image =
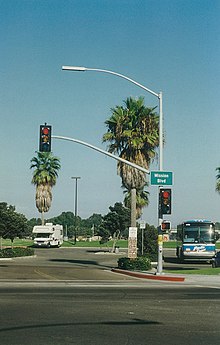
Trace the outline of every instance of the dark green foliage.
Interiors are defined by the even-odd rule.
[[[124,207],[122,203],[115,203],[114,206],[110,206],[109,208],[110,212],[106,215],[103,218],[102,224],[100,225],[98,233],[103,239],[104,243],[110,238],[111,235],[113,238],[116,233],[120,233],[120,236],[124,236],[125,237],[128,231],[129,226],[130,222],[130,211],[129,209]]]
[[[100,244],[104,244],[108,242],[110,239],[110,234],[108,230],[102,225],[99,228],[99,236],[101,237]]]
[[[118,268],[127,270],[144,271],[151,269],[151,262],[149,258],[147,257],[137,257],[136,259],[132,259],[125,257],[121,257],[123,258],[119,258],[118,263]]]
[[[18,213],[15,211],[15,207],[7,204],[8,203],[3,202],[1,203],[0,204],[0,235],[1,237],[10,239],[13,243],[14,238],[17,237],[21,238],[25,236],[26,235],[28,230],[27,221],[26,217],[22,214]]]
[[[74,213],[70,211],[67,212],[63,212],[59,215],[55,217],[48,219],[45,220],[45,223],[49,222],[50,223],[63,225],[64,232],[65,232],[67,227],[67,234],[69,238],[73,237],[75,233],[75,228],[77,224],[77,236],[92,236],[97,234],[97,230],[102,221],[102,215],[100,214],[94,214],[88,218],[87,219],[83,219],[79,216],[78,215],[76,220]],[[27,223],[33,228],[34,225],[38,225],[42,223],[40,222],[39,224],[39,219],[32,219]]]
[[[17,247],[15,248],[7,248],[0,250],[0,258],[6,258],[17,257],[30,256],[34,255],[34,249],[32,248],[27,248]]]
[[[158,237],[158,233],[157,228],[154,227],[154,226],[147,224],[144,230],[144,244],[143,248],[144,250],[143,254],[149,257],[150,257],[151,261],[157,261],[158,249],[158,245],[157,241]],[[138,253],[139,255],[141,254],[142,242],[141,244],[142,238],[142,234],[140,228],[138,231]]]

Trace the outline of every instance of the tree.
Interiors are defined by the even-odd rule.
[[[99,234],[102,238],[102,243],[108,242],[107,241],[111,238],[109,237],[113,237],[114,240],[113,245],[113,252],[117,240],[121,234],[122,235],[125,236],[128,231],[130,216],[130,214],[129,209],[125,208],[122,203],[115,203],[114,206],[110,206],[109,208],[110,212],[103,217],[103,219],[102,223],[99,228]]]
[[[136,218],[138,219],[141,217],[143,208],[149,204],[149,197],[148,199],[149,192],[148,192],[143,189],[136,191]],[[131,192],[129,192],[126,190],[125,189],[125,194],[124,203],[127,208],[131,209]]]
[[[154,226],[147,224],[146,225],[144,230],[143,249],[144,256],[146,256],[150,257],[151,261],[157,261],[158,247],[158,231]],[[137,254],[141,255],[142,241],[141,231],[139,228],[138,233],[138,245],[139,253]]]
[[[217,167],[216,169],[217,173],[216,178],[216,190],[219,194],[220,192],[220,167]]]
[[[0,236],[3,238],[9,238],[13,245],[14,238],[17,237],[21,238],[25,236],[28,229],[26,217],[22,214],[18,213],[15,211],[15,207],[4,202],[0,203],[0,220],[1,218],[0,227]]]
[[[37,156],[31,159],[31,164],[30,169],[34,168],[35,169],[33,173],[32,183],[36,186],[36,206],[38,210],[42,216],[42,224],[44,224],[44,213],[47,212],[50,208],[52,200],[52,188],[55,184],[58,176],[58,172],[61,167],[59,158],[54,156],[51,152],[37,152]]]
[[[78,224],[78,228],[77,232],[79,236],[90,237],[94,234],[95,234],[98,228],[102,221],[102,215],[100,214],[94,214],[87,219],[81,219],[81,217],[77,216],[77,222],[74,213],[70,211],[67,212],[63,212],[59,215],[55,217],[45,220],[48,222],[55,224],[61,224],[66,231],[67,229],[67,234],[69,238],[73,237],[74,233],[75,226],[73,226],[77,223]]]
[[[103,142],[110,142],[108,149],[110,153],[117,153],[120,157],[137,164],[149,170],[150,163],[156,157],[156,150],[159,145],[159,115],[154,110],[157,108],[147,108],[144,104],[144,98],[140,96],[137,100],[131,97],[124,101],[125,107],[117,106],[111,109],[112,114],[109,119],[105,121],[107,127],[107,131],[103,136]],[[122,186],[127,189],[130,194],[131,192],[131,225],[136,227],[136,190],[143,190],[146,183],[146,178],[145,173],[130,166],[122,162],[118,162],[118,173],[122,180]]]

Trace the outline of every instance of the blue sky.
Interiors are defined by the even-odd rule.
[[[62,71],[61,65],[74,65],[107,69],[126,75],[156,92],[163,91],[164,128],[166,141],[164,149],[164,170],[174,171],[173,212],[168,218],[174,225],[188,218],[207,218],[220,222],[220,197],[215,191],[215,168],[220,165],[219,137],[220,119],[219,113],[220,95],[219,83],[220,79],[220,0],[214,0],[75,0],[70,1],[48,0],[0,0],[0,44],[1,48],[0,111],[1,120],[0,153],[1,166],[0,175],[0,199],[13,205],[29,218],[39,216],[34,200],[35,189],[31,182],[30,160],[38,148],[39,125],[46,123],[53,125],[53,134],[67,136],[83,140],[103,149],[107,146],[101,142],[105,129],[104,121],[110,116],[111,108],[122,103],[126,98],[144,96],[146,106],[158,106],[158,99],[134,85],[115,76],[92,72],[77,73]],[[110,205],[123,200],[120,177],[116,173],[116,161],[79,145],[54,139],[52,145],[54,154],[61,158],[62,169],[53,193],[53,203],[47,217],[58,215],[63,211],[74,210],[74,182],[70,176],[80,176],[78,211],[81,217],[86,218],[95,213],[106,214]],[[157,187],[150,186],[150,206],[144,210],[143,219],[150,224],[157,224]],[[152,164],[151,170],[158,170],[158,161]]]

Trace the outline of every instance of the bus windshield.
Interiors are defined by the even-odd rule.
[[[201,224],[197,225],[193,225],[191,224],[187,226],[185,223],[183,237],[184,243],[214,243],[215,241],[215,237],[214,228],[210,225],[205,224],[203,225]]]

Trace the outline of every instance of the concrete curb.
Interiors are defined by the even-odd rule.
[[[38,257],[35,255],[31,255],[33,256],[29,256],[15,257],[1,258],[0,257],[0,261],[10,261],[16,259],[25,259],[34,258]]]
[[[132,276],[138,278],[156,280],[168,281],[179,282],[183,282],[185,281],[185,277],[172,276],[164,275],[157,275],[153,273],[136,272],[119,269],[112,269],[112,272],[123,274],[130,276]]]

